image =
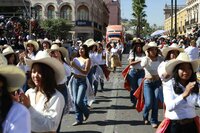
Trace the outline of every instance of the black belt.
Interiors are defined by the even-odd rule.
[[[194,122],[194,119],[192,118],[186,118],[188,119],[176,120],[171,120],[171,122],[176,123],[182,125],[184,125],[189,124]]]

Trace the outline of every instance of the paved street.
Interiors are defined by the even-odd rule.
[[[130,103],[128,91],[124,90],[123,87],[123,79],[121,75],[121,72],[123,69],[127,64],[127,55],[123,55],[123,64],[122,68],[118,68],[116,73],[111,73],[110,77],[110,81],[105,83],[105,91],[103,92],[99,92],[97,93],[96,102],[92,105],[91,114],[88,120],[82,125],[76,126],[72,126],[72,123],[75,122],[75,115],[72,113],[65,115],[62,122],[61,131],[63,133],[154,133],[155,131],[156,130],[151,127],[151,125],[144,125],[142,119],[142,113],[138,113],[135,109],[132,108]],[[161,108],[159,111],[159,120],[160,122],[163,118],[163,111]],[[198,107],[197,112],[199,116],[200,114],[200,110]]]

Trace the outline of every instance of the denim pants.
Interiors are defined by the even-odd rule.
[[[158,122],[158,108],[159,92],[160,92],[159,89],[161,86],[161,81],[159,80],[151,81],[146,79],[144,82],[144,99],[145,103],[143,112],[143,116],[144,120],[148,120],[149,112],[152,109],[150,122],[153,124],[157,124]]]
[[[72,83],[73,99],[75,106],[75,113],[77,122],[82,122],[83,120],[83,115],[86,116],[90,115],[89,114],[89,110],[84,102],[84,100],[86,93],[87,86],[86,82],[86,78],[78,78],[74,77]]]
[[[137,70],[133,68],[132,67],[129,71],[128,76],[127,74],[127,78],[129,82],[131,87],[130,94],[130,98],[131,102],[135,105],[137,101],[137,100],[133,95],[136,90],[139,86],[141,82],[144,77],[145,73],[144,74],[144,70],[140,69],[142,70]]]

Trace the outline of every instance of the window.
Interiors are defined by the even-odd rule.
[[[72,10],[70,6],[66,6],[66,5],[62,7],[60,13],[60,18],[67,19],[68,20],[72,20]]]
[[[48,19],[52,19],[55,18],[55,10],[54,6],[50,5],[48,8],[48,10],[47,15]]]
[[[89,11],[87,7],[85,6],[80,6],[78,9],[78,20],[89,20]]]
[[[42,7],[39,5],[38,5],[35,7],[36,11],[35,9],[36,15],[36,19],[39,20],[42,18]]]

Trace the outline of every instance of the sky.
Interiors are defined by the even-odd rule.
[[[171,0],[146,0],[146,4],[147,6],[145,10],[145,11],[147,15],[146,20],[147,18],[148,23],[150,23],[150,25],[156,24],[158,26],[163,26],[164,18],[164,12],[163,10],[165,6],[165,4],[171,5]],[[129,19],[129,20],[133,18],[131,14],[132,14],[132,0],[121,0],[121,17],[124,18]],[[177,5],[186,5],[186,0],[177,0]]]

